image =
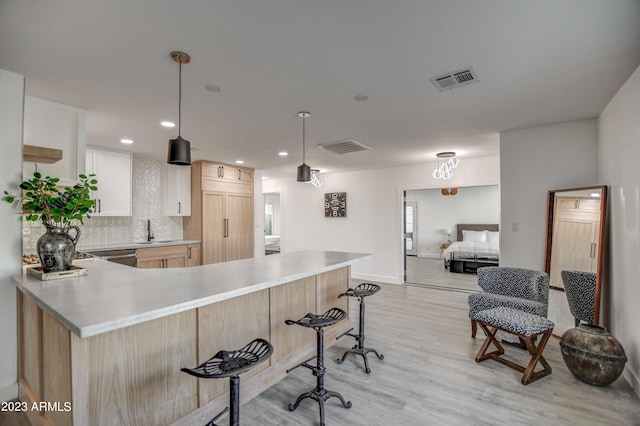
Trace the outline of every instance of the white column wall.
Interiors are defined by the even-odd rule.
[[[620,341],[625,349],[628,360],[623,374],[640,397],[640,314],[640,281],[637,264],[640,257],[640,168],[638,164],[640,158],[640,66],[621,88],[601,114],[599,118],[599,161],[600,181],[609,186],[608,252],[605,264],[604,289],[605,309],[604,316],[605,324],[613,335]]]
[[[435,180],[431,175],[438,162],[393,168],[319,175],[324,184],[322,188],[316,188],[311,185],[297,182],[293,173],[290,178],[265,180],[263,184],[263,192],[281,192],[281,251],[291,251],[312,248],[326,250],[348,251],[374,254],[374,259],[352,266],[353,277],[391,283],[403,283],[402,234],[402,190],[487,185],[495,185],[499,183],[500,169],[498,156],[471,159],[461,159],[461,164],[449,181]],[[347,192],[347,218],[324,218],[324,196],[325,192]]]
[[[22,265],[21,253],[22,233],[22,216],[13,205],[0,200],[0,343],[0,401],[7,401],[18,397],[17,375],[16,296],[16,287],[10,276],[21,274]],[[2,150],[0,157],[0,193],[5,190],[19,194],[18,184],[22,181],[22,139],[24,88],[24,77],[4,70],[0,70],[0,146]]]
[[[504,132],[500,135],[501,189],[501,266],[507,266],[543,270],[544,264],[548,190],[598,185],[597,136],[597,120],[591,119]],[[556,325],[553,333],[559,335],[575,325],[570,313],[564,292],[551,290],[549,300],[549,317]]]

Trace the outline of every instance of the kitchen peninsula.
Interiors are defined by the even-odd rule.
[[[219,349],[235,349],[258,337],[269,339],[275,350],[268,361],[243,376],[242,399],[251,398],[285,376],[285,370],[315,354],[315,336],[298,327],[286,327],[285,319],[297,319],[309,312],[323,312],[334,306],[349,311],[348,300],[336,297],[349,287],[351,265],[372,258],[367,254],[309,250],[188,268],[164,269],[136,269],[96,259],[81,260],[73,263],[90,271],[87,276],[51,281],[39,281],[25,275],[15,278],[18,288],[19,364],[20,398],[26,402],[71,403],[71,411],[57,410],[27,413],[33,424],[75,425],[127,424],[131,425],[204,423],[228,403],[228,382],[196,379],[179,371],[181,367],[193,367],[214,355]],[[328,347],[350,326],[348,320],[327,330],[326,341]]]

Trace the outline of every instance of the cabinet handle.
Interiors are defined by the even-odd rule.
[[[224,219],[224,237],[228,237],[228,219]]]
[[[591,258],[595,258],[596,254],[596,248],[597,244],[595,243],[591,243],[591,251],[590,256]]]
[[[191,259],[192,257],[192,251],[191,253],[192,248],[190,247],[188,247],[188,259]]]
[[[241,180],[241,174],[242,170],[240,169],[238,169],[238,180]]]
[[[178,214],[182,213],[181,212],[181,202],[178,202]]]
[[[98,199],[98,213],[102,212],[101,211],[101,199]]]
[[[220,167],[221,171],[221,177],[224,178],[225,171],[224,166],[222,166]]]

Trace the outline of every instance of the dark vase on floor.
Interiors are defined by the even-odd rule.
[[[605,328],[587,324],[579,324],[576,328],[570,329],[564,333],[560,342],[562,355],[565,363],[574,376],[589,384],[599,386],[607,386],[620,376],[627,360],[624,350],[619,341],[608,332]]]
[[[37,251],[44,273],[63,271],[70,270],[75,250],[75,246],[81,234],[79,227],[75,226],[71,226],[63,228],[45,224],[47,231],[39,239],[37,243]],[[70,230],[76,231],[75,238],[69,235]]]

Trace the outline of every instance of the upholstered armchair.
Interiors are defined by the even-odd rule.
[[[474,316],[477,312],[503,306],[546,317],[548,308],[549,278],[547,273],[535,270],[507,267],[495,267],[483,267],[478,269],[478,285],[482,288],[482,292],[471,294],[468,299],[469,307],[469,316],[471,320],[472,332],[472,337],[476,336],[477,326]]]
[[[562,270],[561,275],[566,295],[570,310],[575,319],[576,328],[581,320],[588,324],[592,324],[594,319],[595,299],[596,274],[591,272],[568,270]]]

